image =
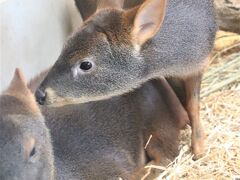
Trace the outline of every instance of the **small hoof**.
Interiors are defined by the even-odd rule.
[[[192,146],[192,152],[194,156],[193,155],[193,160],[197,160],[203,157],[205,153],[204,150],[204,146],[202,141],[201,144],[200,142],[197,146],[196,144]]]
[[[197,160],[203,157],[204,155],[204,153],[200,154],[195,154],[194,152],[193,160]]]

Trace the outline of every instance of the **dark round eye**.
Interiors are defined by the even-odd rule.
[[[30,157],[34,156],[36,152],[36,148],[34,146],[32,150],[30,153]]]
[[[92,68],[92,63],[88,61],[85,61],[80,64],[80,69],[84,70],[85,71],[86,71]]]

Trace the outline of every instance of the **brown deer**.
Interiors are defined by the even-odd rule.
[[[150,160],[157,164],[168,164],[178,153],[178,135],[181,128],[186,125],[188,118],[186,112],[171,88],[165,79],[153,80],[134,92],[129,93],[121,96],[105,100],[83,104],[77,104],[60,107],[42,107],[42,112],[45,118],[44,119],[36,103],[33,95],[27,85],[21,72],[18,68],[9,88],[0,96],[0,180],[24,180],[83,179],[128,179],[140,179],[143,166],[149,161],[145,154],[145,149]],[[28,85],[34,93],[35,88],[47,74],[46,70],[28,84]],[[150,135],[152,138],[148,142]],[[52,150],[54,148],[54,158]]]
[[[46,119],[46,122],[51,131],[53,142],[57,171],[57,177],[61,179],[116,179],[120,178],[127,179],[140,179],[143,166],[151,159],[156,164],[160,164],[167,165],[178,153],[178,135],[181,128],[185,126],[188,121],[188,117],[186,112],[178,99],[166,80],[162,78],[158,80],[153,80],[132,92],[105,100],[54,107],[52,106],[42,106],[42,111]],[[33,91],[47,73],[46,70],[30,82],[29,86]],[[145,149],[148,157],[145,156]]]
[[[20,69],[16,69],[14,77],[9,87],[0,97],[0,180],[54,180],[54,160],[52,150],[51,138],[43,117],[33,95],[28,88]]]
[[[199,98],[200,84],[203,71],[209,62],[208,54],[211,52],[215,36],[216,26],[212,0],[195,1],[191,0],[147,0],[141,5],[129,10],[123,10],[121,7],[124,2],[107,0],[100,2],[95,13],[85,20],[80,30],[71,37],[66,44],[59,58],[37,91],[36,96],[40,104],[53,105],[80,103],[101,100],[124,94],[132,91],[150,79],[162,77],[160,76],[179,78],[183,81],[183,86],[186,95],[185,102],[185,107],[189,115],[192,128],[192,142],[193,152],[196,157],[202,154],[203,150],[204,135],[199,116]]]

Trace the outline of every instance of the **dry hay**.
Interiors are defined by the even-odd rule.
[[[240,35],[235,33],[228,32],[222,31],[218,31],[216,35],[216,38],[214,46],[214,51],[221,53],[221,56],[225,54],[225,53],[230,54],[237,50],[240,51]],[[227,49],[227,53],[226,51]]]
[[[201,119],[206,133],[205,156],[195,161],[193,161],[190,147],[191,133],[191,128],[189,127],[181,133],[181,143],[179,156],[166,167],[156,166],[146,166],[147,171],[148,169],[160,169],[164,171],[156,178],[157,180],[164,179],[179,180],[177,179],[191,180],[193,179],[198,180],[202,179],[206,180],[215,179],[219,180],[226,179],[234,179],[234,177],[239,176],[240,178],[240,42],[240,36],[238,35],[236,40],[230,39],[235,43],[227,43],[225,48],[221,47],[213,56],[213,63],[206,72],[203,78],[201,94]],[[219,37],[217,37],[215,47],[219,47],[217,42]],[[223,32],[222,36],[226,36]]]

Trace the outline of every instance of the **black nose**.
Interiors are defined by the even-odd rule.
[[[46,99],[46,94],[43,90],[39,89],[37,89],[36,93],[35,91],[35,96],[37,101],[40,105],[44,105],[44,103]]]

